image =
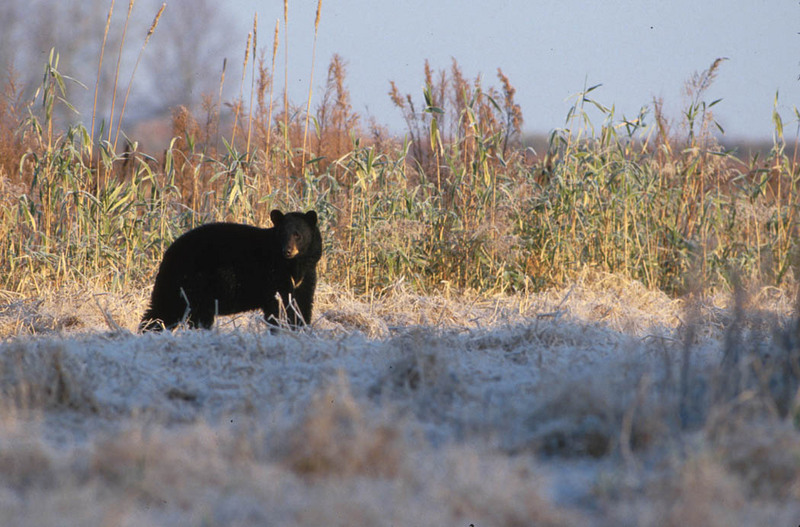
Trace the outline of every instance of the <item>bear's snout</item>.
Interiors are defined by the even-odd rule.
[[[284,245],[283,250],[283,254],[286,259],[291,259],[295,257],[299,254],[299,250],[297,242],[295,237],[291,237]]]
[[[285,258],[290,259],[296,257],[299,252],[295,244],[290,244],[285,247],[284,254]]]
[[[291,259],[295,257],[299,254],[300,250],[300,243],[301,239],[300,235],[296,233],[290,234],[283,247],[283,254],[286,259]]]

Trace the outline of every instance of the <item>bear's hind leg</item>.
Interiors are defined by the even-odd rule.
[[[156,305],[152,305],[144,314],[139,325],[139,331],[143,332],[150,331],[160,331],[164,329],[171,329],[180,323],[184,316],[185,309],[180,309],[175,306]]]
[[[187,322],[191,328],[211,329],[214,322],[215,316],[213,311],[206,309],[204,310],[200,310],[191,313]]]

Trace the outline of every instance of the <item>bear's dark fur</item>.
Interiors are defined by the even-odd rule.
[[[281,309],[275,293],[280,295],[289,323],[293,327],[310,322],[317,277],[316,266],[321,256],[322,244],[315,211],[283,213],[274,209],[270,216],[274,226],[267,229],[232,223],[213,223],[200,226],[182,235],[171,244],[165,252],[156,277],[149,308],[144,314],[139,329],[145,331],[172,328],[185,320],[189,327],[211,328],[216,315],[232,314],[260,308],[268,322],[276,323]],[[297,309],[290,306],[290,296]]]

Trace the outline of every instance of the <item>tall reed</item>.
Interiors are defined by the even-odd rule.
[[[264,171],[268,174],[271,168],[270,160],[271,158],[271,147],[270,149],[272,124],[274,83],[275,65],[279,42],[279,31],[280,21],[276,20],[274,32],[270,73],[269,90],[269,104],[266,119],[265,162]]]
[[[253,56],[251,80],[250,99],[248,114],[248,127],[246,145],[245,149],[246,155],[245,159],[249,162],[250,156],[250,148],[252,135],[253,117],[253,102],[255,98],[256,66],[257,43],[258,41],[258,19],[257,12],[254,16],[253,27],[253,33],[252,52]]]
[[[118,141],[120,133],[122,129],[122,124],[125,112],[132,88],[134,78],[142,57],[149,41],[156,29],[167,5],[165,1],[160,7],[155,16],[150,26],[137,56],[126,90],[117,124],[117,129],[113,145],[113,150],[117,152]]]
[[[312,49],[311,68],[309,76],[309,85],[306,108],[305,125],[303,135],[301,164],[302,170],[305,170],[306,151],[307,139],[310,116],[310,111],[313,88],[313,77],[315,62],[317,39],[320,20],[322,0],[318,0],[314,26],[314,33]]]
[[[13,186],[0,186],[0,288],[35,294],[49,284],[91,280],[113,290],[146,283],[167,244],[184,230],[203,222],[223,220],[258,223],[271,208],[318,210],[325,238],[323,279],[343,283],[356,292],[378,294],[404,281],[424,292],[448,287],[503,292],[560,285],[589,267],[622,274],[676,294],[684,292],[688,274],[710,287],[730,285],[733,270],[744,279],[780,285],[796,281],[800,173],[795,152],[789,152],[776,104],[774,145],[765,158],[742,159],[718,146],[712,136],[714,103],[703,102],[710,74],[703,74],[684,115],[683,136],[673,133],[655,109],[645,108],[634,118],[617,118],[614,108],[597,101],[598,86],[586,86],[576,95],[563,127],[552,132],[546,151],[536,153],[525,147],[520,131],[522,118],[510,80],[498,70],[498,87],[486,86],[482,79],[467,80],[456,63],[438,72],[426,65],[422,101],[392,85],[391,98],[408,123],[407,140],[380,141],[360,131],[346,92],[343,62],[335,56],[317,116],[318,141],[302,150],[318,157],[295,173],[290,142],[306,134],[301,121],[289,118],[288,94],[284,93],[283,133],[284,155],[271,155],[269,141],[273,123],[272,96],[261,127],[265,132],[265,163],[253,163],[248,152],[240,153],[233,135],[222,153],[198,149],[191,110],[176,111],[176,135],[160,160],[143,154],[132,159],[129,177],[111,178],[93,190],[94,169],[83,162],[80,145],[86,134],[80,126],[54,131],[51,113],[64,94],[57,53],[52,54],[39,96],[44,104],[43,121],[33,113],[20,134],[39,138],[31,151],[15,164],[21,168]],[[122,161],[108,141],[100,151],[108,168]],[[261,187],[278,173],[284,173],[287,184]],[[274,75],[278,36],[276,27],[270,75]],[[342,135],[352,135],[352,142],[343,143]],[[284,28],[289,20],[285,3]],[[656,122],[647,124],[652,111]]]
[[[109,9],[103,34],[102,42],[99,57],[97,74],[93,99],[92,116],[91,120],[90,135],[91,140],[89,146],[89,154],[91,155],[93,150],[92,146],[95,138],[95,129],[97,109],[97,102],[100,84],[102,67],[106,45],[114,8],[115,0],[111,0]]]

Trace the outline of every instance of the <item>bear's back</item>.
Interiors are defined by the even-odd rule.
[[[169,246],[164,255],[162,266],[166,264],[191,265],[196,266],[202,262],[207,264],[214,265],[223,261],[245,257],[260,257],[269,256],[270,250],[274,246],[275,228],[266,229],[243,224],[219,222],[202,225],[185,233],[179,237]]]

